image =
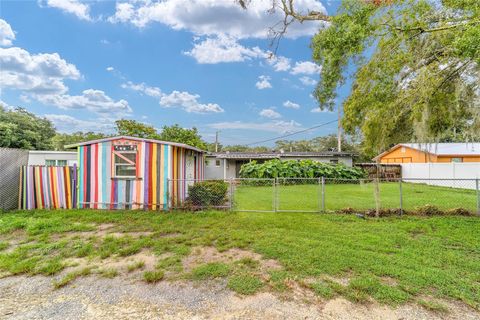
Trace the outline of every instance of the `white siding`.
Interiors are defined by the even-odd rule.
[[[73,166],[73,164],[77,164],[77,152],[73,152],[51,151],[29,151],[28,158],[28,165],[45,165],[47,160],[66,160],[68,166]]]

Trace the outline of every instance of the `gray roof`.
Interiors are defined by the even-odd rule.
[[[161,144],[170,145],[192,150],[199,152],[207,152],[205,151],[185,144],[173,142],[157,140],[153,139],[142,138],[127,136],[116,136],[114,137],[109,137],[101,139],[87,141],[85,142],[68,145],[65,145],[64,148],[72,148],[80,146],[92,144],[109,141],[122,139],[138,141],[142,141]]]
[[[282,152],[262,152],[258,153],[252,152],[213,152],[206,155],[208,156],[225,159],[266,159],[287,158],[291,157],[298,158],[303,158],[326,157],[353,157],[352,153],[342,152]]]

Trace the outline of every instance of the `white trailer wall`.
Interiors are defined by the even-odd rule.
[[[476,181],[454,180],[452,179],[480,179],[480,163],[477,162],[473,163],[405,163],[401,164],[402,168],[402,179],[420,179],[418,180],[408,180],[408,182],[417,183],[424,183],[432,185],[461,188],[474,189],[476,188]],[[446,179],[444,180],[427,180],[429,179]]]

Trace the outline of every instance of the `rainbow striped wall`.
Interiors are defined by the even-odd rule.
[[[77,181],[76,171],[76,167],[37,166],[23,166],[20,173],[19,200],[19,209],[56,209],[63,208],[67,209],[76,208],[76,185]]]
[[[187,178],[187,157],[191,163],[193,158],[193,179],[203,179],[204,170],[202,153],[176,146],[148,141],[137,141],[124,139],[82,145],[78,147],[79,167],[78,208],[109,209],[136,209],[165,210],[178,201],[183,201],[187,195],[187,182],[174,180]],[[137,149],[136,156],[136,178],[116,178],[113,160],[114,144],[135,144]]]

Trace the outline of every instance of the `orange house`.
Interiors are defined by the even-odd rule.
[[[432,162],[437,163],[460,162],[480,162],[480,143],[407,143],[403,144],[398,144],[374,158],[375,161],[379,161],[381,163],[427,163]]]

